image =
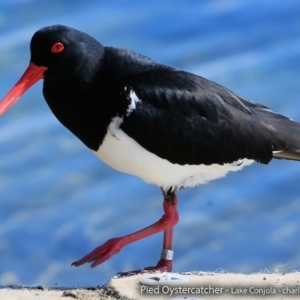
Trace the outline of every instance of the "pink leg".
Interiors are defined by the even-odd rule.
[[[153,270],[163,272],[172,270],[172,254],[170,257],[172,246],[173,228],[179,220],[177,208],[177,196],[173,193],[164,194],[164,200],[163,204],[164,214],[160,220],[151,225],[133,233],[125,236],[111,239],[102,245],[93,250],[93,251],[81,259],[73,263],[74,266],[79,266],[88,262],[92,262],[92,268],[102,263],[121,250],[124,246],[159,232],[164,231],[164,235],[162,256],[156,266],[144,268],[143,270],[136,270],[131,272],[121,273],[124,275],[131,273],[139,273],[145,270]]]

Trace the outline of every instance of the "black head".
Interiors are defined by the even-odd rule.
[[[83,66],[86,71],[89,67],[88,64],[93,65],[98,65],[100,62],[103,55],[104,49],[102,45],[92,37],[85,33],[69,27],[61,25],[55,25],[42,28],[33,35],[30,45],[31,55],[30,61],[36,65],[47,67],[47,71],[44,73],[44,77],[48,79],[54,78],[59,79],[64,76],[72,76],[80,73]]]
[[[23,75],[17,83],[4,98],[0,104],[0,115],[8,109],[15,103],[22,94],[36,82],[41,79],[57,81],[67,80],[76,77],[80,79],[88,80],[93,77],[94,73],[99,70],[104,52],[104,47],[92,37],[85,33],[69,27],[61,25],[55,25],[42,28],[33,35],[30,45],[31,57],[29,66]]]

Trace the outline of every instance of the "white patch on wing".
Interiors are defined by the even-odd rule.
[[[105,138],[98,151],[93,151],[94,154],[104,162],[113,168],[125,173],[137,176],[143,179],[144,181],[158,186],[165,190],[172,189],[178,189],[182,187],[191,187],[199,184],[203,184],[215,179],[225,176],[228,172],[241,170],[243,167],[251,164],[254,160],[242,159],[232,163],[221,165],[217,164],[207,165],[184,165],[172,164],[167,160],[161,158],[145,149],[141,146],[133,139],[127,135],[124,131],[120,129],[120,125],[123,121],[123,118],[117,117],[112,120]],[[139,101],[135,94],[132,97],[132,102],[127,111],[129,113],[135,109],[135,104]]]
[[[131,102],[127,109],[126,114],[128,117],[130,113],[135,109],[136,109],[136,103],[140,102],[140,100],[137,96],[133,90],[131,90],[129,96],[131,98]],[[126,86],[125,88],[124,87],[125,91],[127,90]]]

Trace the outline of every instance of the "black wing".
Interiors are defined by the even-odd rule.
[[[199,76],[171,68],[164,67],[160,69],[150,70],[127,78],[126,85],[133,90],[141,101],[137,103],[137,106],[126,119],[121,126],[124,131],[141,145],[149,151],[173,163],[182,164],[211,164],[216,163],[220,164],[229,163],[244,158],[252,159],[262,163],[268,163],[273,157],[293,159],[300,159],[300,124],[276,113],[261,105],[251,102],[223,87],[213,82]],[[273,153],[279,150],[280,154]]]

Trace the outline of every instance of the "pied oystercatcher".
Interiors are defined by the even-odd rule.
[[[21,78],[0,103],[0,114],[4,113],[31,86],[40,79],[44,79],[43,90],[44,97],[50,108],[60,122],[74,134],[98,157],[107,164],[122,172],[137,176],[149,183],[157,185],[162,191],[164,200],[163,204],[164,214],[157,222],[143,229],[126,236],[111,239],[81,259],[73,263],[76,267],[90,261],[93,267],[105,261],[118,252],[126,245],[164,230],[163,247],[161,258],[156,265],[143,270],[172,271],[172,245],[173,227],[178,222],[177,201],[176,193],[179,189],[205,183],[224,176],[231,171],[237,171],[255,161],[266,165],[272,158],[300,160],[300,124],[275,112],[264,106],[250,101],[220,85],[199,76],[160,63],[130,50],[104,46],[87,34],[66,26],[56,25],[42,28],[33,35],[30,46],[31,57],[29,66]]]

